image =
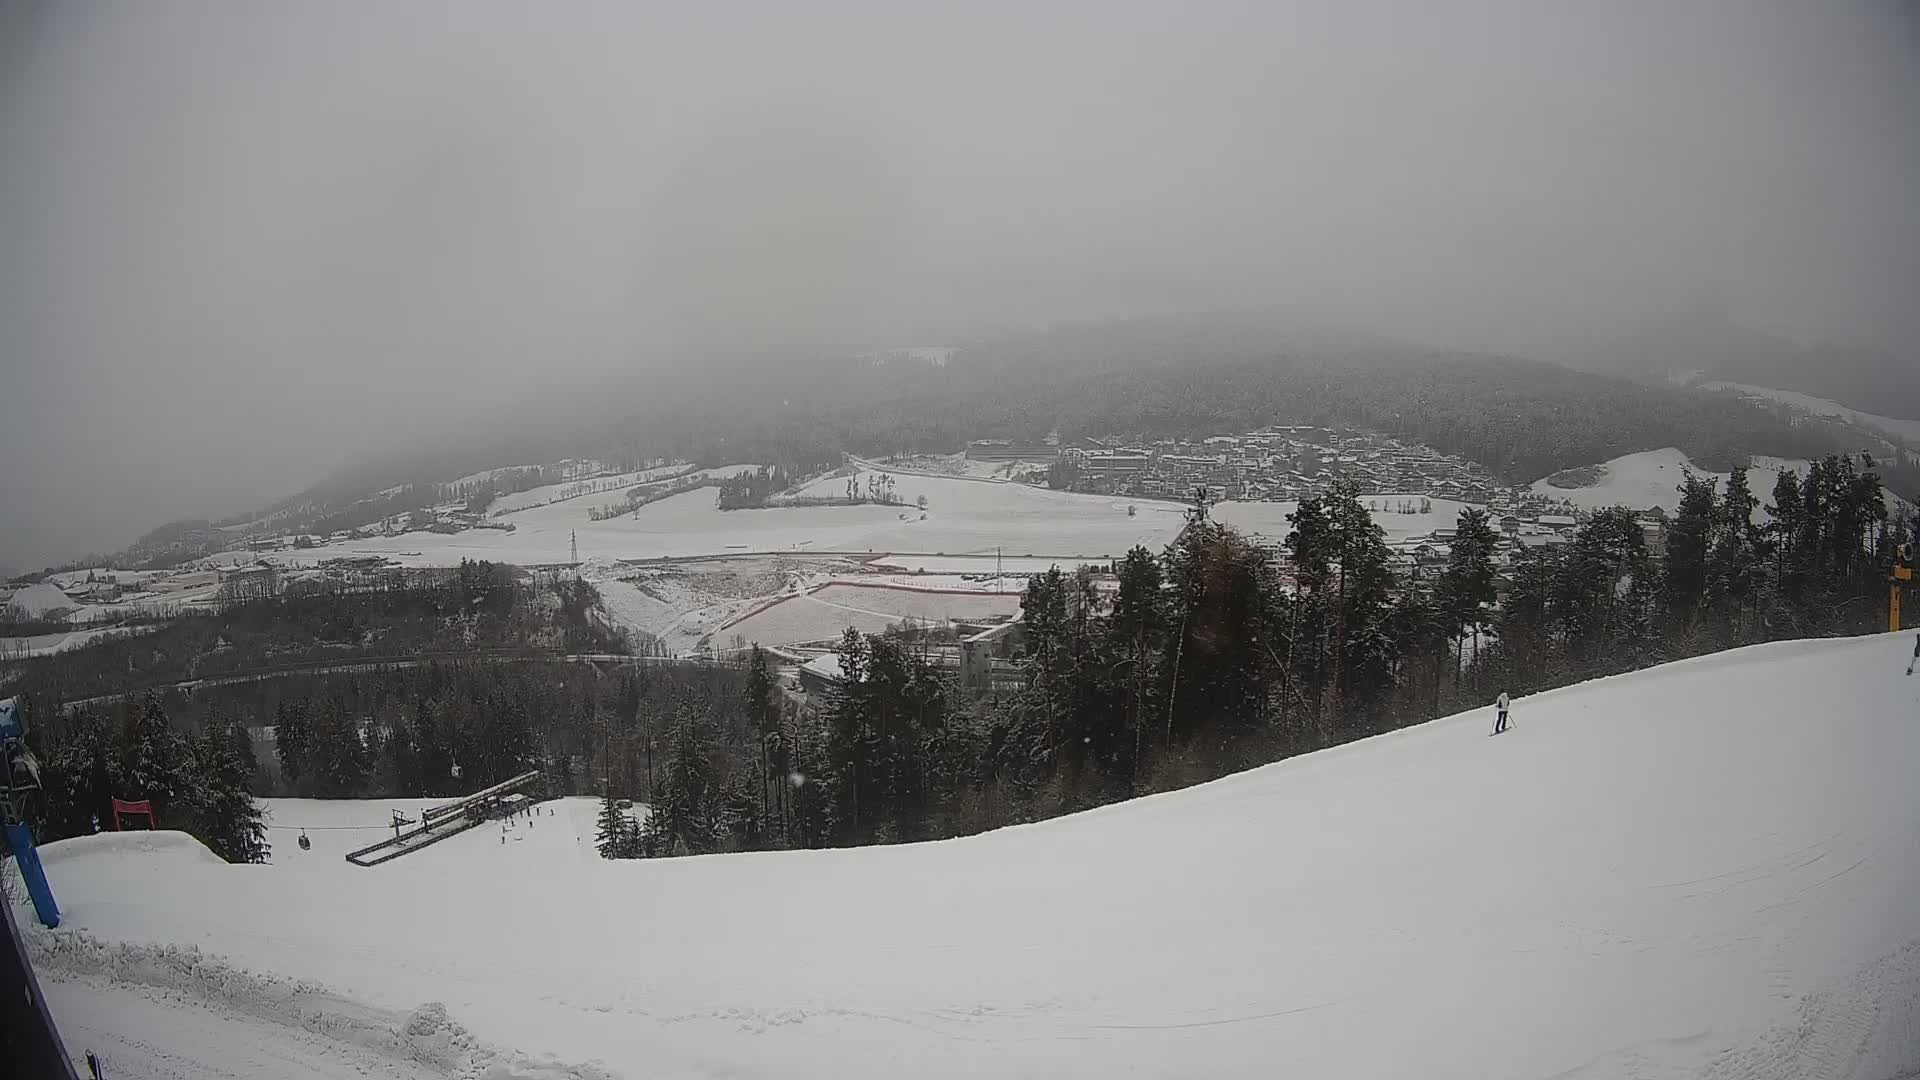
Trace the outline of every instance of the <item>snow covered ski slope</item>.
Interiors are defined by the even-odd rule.
[[[269,1009],[208,999],[207,987],[306,979],[357,1054],[388,1054],[391,1075],[695,1077],[1032,1077],[1889,1078],[1920,1070],[1920,681],[1902,677],[1913,639],[1910,635],[1762,646],[1514,701],[1514,732],[1492,740],[1485,709],[1181,791],[962,840],[898,847],[604,863],[591,852],[592,800],[565,800],[529,825],[477,829],[385,866],[363,871],[340,859],[360,825],[384,822],[388,804],[275,804],[275,824],[331,824],[305,853],[276,831],[275,866],[226,867],[187,843],[92,838],[47,846],[46,865],[70,922],[33,940],[76,1052],[101,1045],[135,1076],[155,1008],[244,1017],[217,1036],[267,1061],[245,1033],[270,1023],[301,1033],[299,1002]],[[380,1034],[381,1019],[427,1032],[428,1051]],[[207,978],[153,974],[157,952]],[[363,1061],[345,1056],[337,1075],[367,1075]],[[204,949],[187,962],[155,945]]]

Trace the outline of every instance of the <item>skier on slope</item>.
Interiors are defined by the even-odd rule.
[[[1920,663],[1920,634],[1916,634],[1916,639],[1914,653],[1914,658],[1910,663],[1906,673],[1909,676],[1913,675],[1916,665]]]
[[[1496,699],[1497,718],[1493,734],[1503,733],[1508,727],[1508,717],[1510,705],[1510,699],[1508,693],[1503,690]]]

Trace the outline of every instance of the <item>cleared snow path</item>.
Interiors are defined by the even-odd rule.
[[[107,1078],[214,1078],[300,1080],[353,1076],[431,1080],[597,1080],[613,1075],[602,1069],[538,1060],[484,1046],[448,1017],[445,1006],[431,1002],[405,1014],[370,1008],[309,982],[248,973],[196,948],[100,942],[83,933],[53,933],[26,927],[30,954],[71,1055],[81,1065],[88,1051],[100,1056]]]
[[[97,980],[74,981],[42,975],[43,993],[61,1019],[62,1034],[80,1076],[86,1077],[85,1054],[96,1053],[106,1078],[134,1080],[327,1080],[348,1075],[400,1080],[435,1080],[448,1074],[399,1060],[293,1026],[252,1018],[234,1011],[205,1005],[184,996]]]

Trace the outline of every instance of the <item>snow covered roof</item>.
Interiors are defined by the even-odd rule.
[[[30,618],[44,617],[52,612],[68,610],[76,605],[60,588],[46,582],[41,582],[19,590],[8,603],[8,609]]]

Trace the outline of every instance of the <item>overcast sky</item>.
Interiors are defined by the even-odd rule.
[[[233,511],[292,491],[424,418],[492,405],[538,382],[670,362],[692,345],[912,344],[1011,321],[1212,307],[1274,308],[1434,344],[1534,352],[1574,346],[1700,305],[1766,328],[1912,352],[1920,326],[1920,9],[1913,5],[1586,3],[1441,4],[801,3],[796,4],[144,2],[0,6],[0,564],[27,566],[121,544],[164,517]]]

